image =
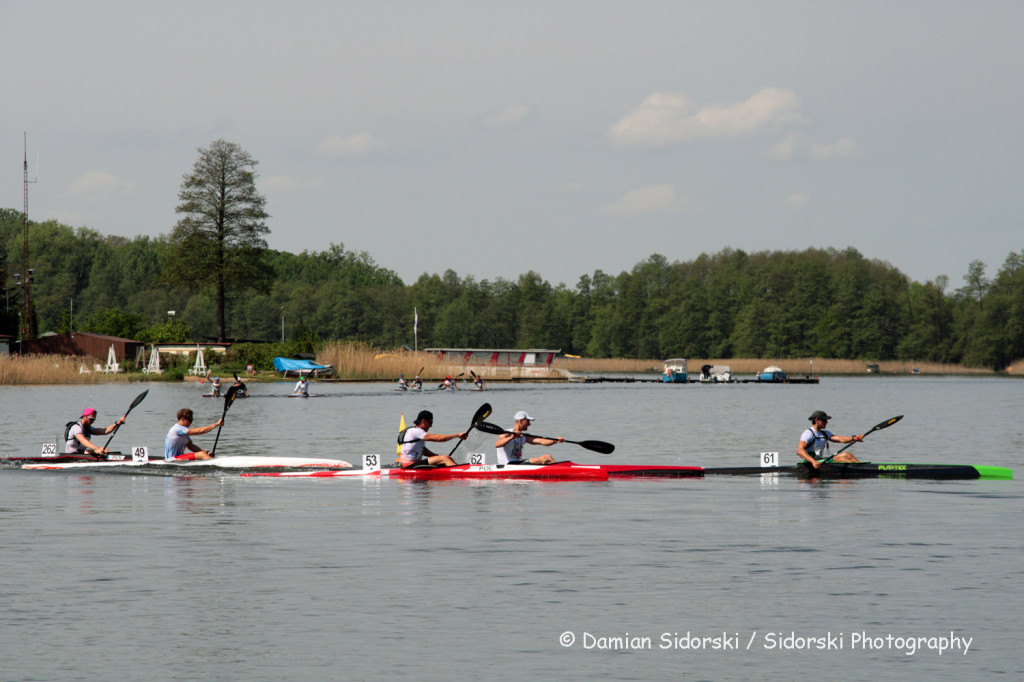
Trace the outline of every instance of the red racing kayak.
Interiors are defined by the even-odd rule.
[[[464,464],[451,467],[393,468],[384,470],[380,473],[393,477],[417,480],[477,479],[546,479],[569,480],[607,480],[609,475],[602,467],[595,465],[581,465],[570,462],[561,462],[548,465],[486,465]]]

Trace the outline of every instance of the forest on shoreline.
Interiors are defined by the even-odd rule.
[[[961,287],[954,288],[944,275],[923,283],[913,281],[888,262],[866,258],[853,248],[751,253],[731,248],[682,263],[657,254],[616,275],[598,271],[580,276],[575,286],[549,283],[532,270],[512,279],[479,280],[448,270],[441,274],[424,274],[408,285],[365,252],[348,251],[340,243],[318,252],[266,251],[264,261],[272,281],[268,293],[229,288],[225,306],[229,339],[255,341],[297,341],[314,346],[325,341],[357,342],[380,348],[413,346],[413,315],[417,316],[418,347],[548,348],[593,358],[805,358],[809,357],[955,364],[1001,370],[1024,355],[1024,251],[1010,253],[991,279],[983,262],[971,262]],[[216,335],[215,307],[210,292],[184,287],[188,272],[169,272],[170,243],[167,236],[128,239],[49,221],[28,223],[33,305],[39,332],[89,331],[148,341],[208,340]],[[0,208],[0,244],[7,301],[0,313],[0,332],[18,336],[21,290],[12,277],[22,271],[23,213]]]

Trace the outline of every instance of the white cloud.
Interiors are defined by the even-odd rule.
[[[609,213],[620,214],[636,214],[656,212],[674,212],[682,210],[689,204],[690,199],[686,196],[679,197],[672,185],[667,183],[637,189],[629,192],[617,201],[607,205],[606,209]]]
[[[842,158],[854,158],[860,155],[858,147],[854,140],[848,137],[844,137],[832,144],[816,144],[811,146],[809,153],[812,159],[824,160]]]
[[[482,123],[487,127],[498,128],[510,127],[515,126],[534,115],[535,110],[531,105],[521,102],[512,102],[503,105],[484,114],[481,118]]]
[[[800,121],[800,99],[793,91],[767,87],[746,100],[729,105],[709,106],[695,111],[685,95],[655,92],[611,127],[607,134],[617,144],[625,146],[639,146],[658,147],[704,139],[729,139],[758,134]]]
[[[107,202],[115,199],[119,196],[133,193],[136,188],[134,183],[122,180],[110,173],[103,171],[91,171],[73,180],[69,189],[70,194],[88,201],[98,203]]]
[[[782,207],[794,210],[800,210],[807,206],[810,201],[810,196],[805,193],[795,193],[784,200],[781,204]]]
[[[384,142],[370,133],[359,133],[346,138],[334,136],[321,143],[317,149],[317,155],[332,158],[364,158],[376,151],[386,146]]]
[[[779,160],[788,160],[794,157],[800,145],[799,138],[794,134],[789,134],[784,137],[767,151],[767,156],[772,159]]]

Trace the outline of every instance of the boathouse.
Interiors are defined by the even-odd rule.
[[[478,348],[425,348],[424,352],[433,353],[441,363],[460,364],[490,371],[478,373],[494,376],[500,372],[515,377],[545,377],[550,375],[552,361],[562,350],[540,349],[500,349]]]

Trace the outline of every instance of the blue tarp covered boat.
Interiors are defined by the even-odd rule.
[[[284,358],[285,357],[275,357],[273,363],[276,371],[284,373],[287,376],[291,375],[333,376],[333,367],[330,365],[321,365],[308,360]]]

